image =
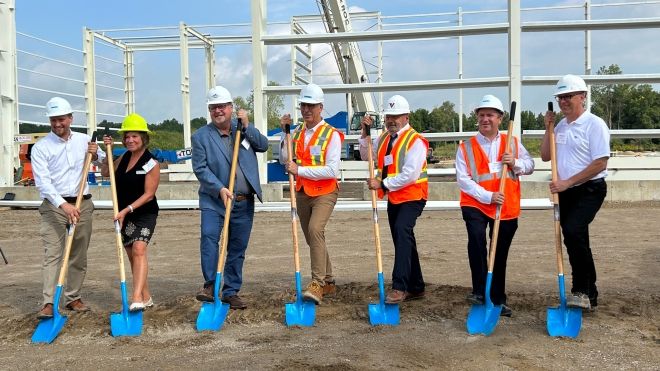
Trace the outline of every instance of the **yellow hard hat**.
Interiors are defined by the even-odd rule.
[[[135,113],[132,113],[123,120],[122,125],[118,133],[131,132],[144,132],[149,133],[147,122],[143,117]]]

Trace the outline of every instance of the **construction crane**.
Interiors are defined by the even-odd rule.
[[[356,42],[332,42],[331,46],[342,80],[346,84],[355,84],[366,83],[370,80],[365,69],[359,48]],[[352,114],[348,112],[349,121],[347,130],[348,134],[359,133],[362,119],[368,113],[375,118],[375,129],[382,129],[380,116],[377,112],[373,96],[370,92],[361,92],[347,95],[347,107],[353,110]],[[323,17],[327,33],[348,32],[353,31],[347,3],[343,0],[317,0]],[[359,159],[359,151],[356,144],[352,149],[353,158]]]

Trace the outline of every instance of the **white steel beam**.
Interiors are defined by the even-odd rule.
[[[509,63],[509,75],[510,79],[509,90],[509,98],[511,102],[516,102],[517,106],[514,117],[509,118],[513,121],[514,126],[513,131],[513,136],[521,137],[521,131],[520,114],[522,105],[521,98],[522,83],[521,68],[521,12],[519,0],[508,0],[508,14],[509,26],[508,41]],[[511,108],[505,105],[505,109],[508,110]]]
[[[90,136],[96,129],[97,120],[96,111],[96,103],[95,54],[94,46],[95,36],[93,31],[87,28],[83,28],[83,64],[85,87],[85,99],[87,132]]]
[[[251,13],[253,42],[252,43],[253,86],[254,108],[254,125],[262,134],[267,135],[267,96],[263,88],[267,85],[267,48],[262,40],[267,30],[267,4],[266,0],[251,0]],[[263,153],[257,153],[260,181],[263,185],[267,183],[267,156]]]
[[[179,26],[180,34],[180,53],[181,73],[180,78],[181,84],[182,106],[182,117],[184,144],[184,148],[187,148],[191,146],[191,134],[190,121],[191,117],[190,108],[190,87],[189,64],[189,60],[188,37],[186,27],[186,25],[181,21]]]
[[[522,32],[539,32],[562,31],[606,30],[633,29],[637,29],[660,28],[660,18],[646,18],[642,19],[611,19],[589,20],[548,21],[540,22],[526,22],[522,24]]]
[[[15,13],[15,0],[0,2],[0,24],[2,28],[0,35],[0,140],[2,147],[0,151],[0,186],[13,186],[14,174],[14,165],[18,166],[18,154],[14,144],[14,135],[18,133],[18,106],[16,42]]]
[[[135,98],[134,75],[134,59],[133,61],[134,54],[133,50],[129,48],[125,48],[123,53],[124,55],[124,88],[125,100],[124,104],[125,108],[125,116],[135,112]]]

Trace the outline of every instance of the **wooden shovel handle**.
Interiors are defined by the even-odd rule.
[[[564,275],[563,262],[563,256],[561,238],[560,211],[558,193],[552,193],[554,220],[555,246],[558,275]],[[551,165],[552,181],[554,182],[558,180],[556,152],[556,146],[554,130],[554,122],[548,122],[548,129],[551,159]],[[553,111],[553,103],[548,101],[548,111]]]
[[[111,191],[113,207],[113,219],[118,213],[118,199],[117,195],[114,162],[112,151],[112,145],[108,144],[106,147],[106,156],[107,154],[109,172],[111,185]],[[120,277],[120,282],[126,282],[125,269],[125,265],[123,253],[123,245],[121,237],[121,232],[119,228],[118,221],[115,221],[115,241],[117,252]],[[109,128],[106,126],[105,135],[109,135]]]
[[[296,272],[300,272],[299,249],[298,241],[297,214],[297,207],[295,189],[295,182],[294,175],[290,172],[288,173],[289,183],[289,191],[291,210],[293,245],[294,263]],[[285,128],[285,139],[287,150],[287,163],[292,161],[293,157],[291,140],[290,125],[286,123]]]
[[[376,190],[371,190],[372,212],[373,226],[375,245],[376,252],[377,266],[378,273],[381,273],[383,271],[382,264],[382,254],[380,237],[377,213],[377,194]],[[368,156],[369,174],[369,178],[374,178],[374,165],[372,147],[371,128],[369,125],[367,140]]]

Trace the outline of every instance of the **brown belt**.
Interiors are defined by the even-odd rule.
[[[239,202],[247,200],[252,200],[254,196],[252,195],[254,194],[236,194],[235,199],[234,197],[235,202]]]
[[[61,197],[68,203],[75,204],[77,200],[77,198],[75,197],[63,197],[65,196]],[[91,199],[92,195],[90,194],[85,194],[84,196],[83,194],[83,199],[86,200]]]

